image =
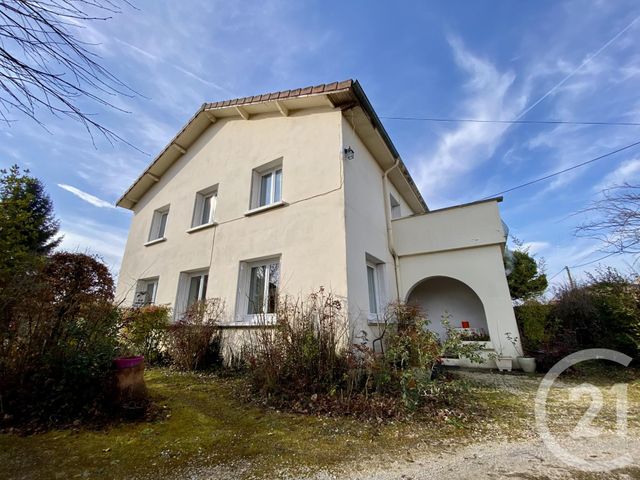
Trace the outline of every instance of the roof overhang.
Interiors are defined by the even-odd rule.
[[[384,171],[397,163],[397,167],[389,172],[389,179],[416,212],[423,212],[428,210],[427,206],[391,140],[358,82],[349,80],[322,85],[204,104],[199,109],[129,188],[117,202],[117,206],[132,209],[139,200],[212,124],[218,121],[233,118],[250,121],[252,117],[262,114],[275,114],[287,116],[292,112],[310,108],[327,107],[352,111],[353,115],[345,115],[348,121],[358,124],[358,135]],[[358,121],[360,117],[366,117],[366,122]]]

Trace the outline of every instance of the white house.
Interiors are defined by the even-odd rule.
[[[116,203],[134,212],[118,281],[117,296],[130,304],[149,302],[171,305],[177,317],[196,299],[217,297],[226,301],[228,317],[224,327],[239,330],[254,326],[259,312],[273,313],[276,292],[303,296],[321,286],[346,299],[352,330],[369,332],[368,339],[376,338],[375,325],[385,305],[398,300],[422,304],[437,330],[441,316],[447,310],[453,326],[487,331],[498,354],[516,357],[516,348],[504,335],[518,336],[502,260],[506,237],[498,208],[499,198],[430,211],[359,83],[351,80],[203,105]]]

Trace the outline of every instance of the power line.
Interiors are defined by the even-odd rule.
[[[600,261],[610,257],[618,253],[619,252],[613,252],[608,254],[591,261],[580,264],[567,267],[564,267],[555,274],[548,279],[550,281],[552,280],[568,268],[573,269],[583,267]]]
[[[592,54],[587,56],[583,62],[557,83],[549,90],[532,104],[520,112],[514,120],[495,120],[473,119],[457,119],[422,117],[405,117],[399,116],[379,117],[390,120],[411,120],[441,122],[464,122],[487,123],[524,124],[564,124],[587,125],[601,125],[634,126],[640,125],[639,123],[629,122],[581,122],[559,121],[528,121],[520,119],[560,88],[580,70],[591,62],[620,37],[628,31],[640,18],[638,15],[627,25]]]
[[[617,122],[595,121],[576,121],[554,120],[507,120],[485,119],[461,118],[447,118],[429,117],[407,116],[381,116],[380,119],[391,120],[416,121],[425,121],[447,123],[456,123],[460,122],[479,123],[512,124],[536,124],[561,125],[618,126],[640,126],[640,122]]]
[[[586,266],[600,261],[610,257],[618,253],[619,252],[613,252],[608,254],[594,260],[584,263],[577,265],[572,266],[569,268],[578,268]]]
[[[558,272],[548,279],[548,281],[551,281],[552,280],[565,270],[564,266],[562,269],[558,271]]]
[[[483,198],[489,198],[501,195],[548,179],[578,168],[597,161],[636,146],[640,145],[640,140],[633,143],[586,161],[547,175],[527,182],[510,188],[485,197]]]

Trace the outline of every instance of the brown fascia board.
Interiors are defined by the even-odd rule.
[[[130,209],[137,203],[133,199],[127,198],[128,196],[140,182],[144,176],[148,174],[162,156],[166,154],[171,147],[176,141],[188,128],[193,122],[204,110],[206,104],[203,104],[189,120],[185,124],[180,130],[153,161],[148,166],[142,173],[116,202],[116,206],[124,208]],[[126,202],[131,203],[130,207],[125,205]],[[187,144],[181,146],[188,148]]]
[[[152,174],[151,170],[164,155],[171,149],[172,145],[177,144],[181,147],[187,149],[191,146],[177,141],[192,125],[198,116],[208,111],[214,111],[220,109],[226,109],[255,104],[271,102],[278,100],[330,94],[351,91],[356,101],[366,113],[375,129],[379,132],[384,142],[394,158],[399,161],[399,168],[424,210],[428,212],[428,207],[384,127],[364,92],[358,81],[350,79],[343,81],[270,93],[203,104],[160,153],[117,201],[116,205],[123,208],[132,209],[136,202],[145,194],[148,189],[142,192],[133,199],[129,197],[146,174]]]

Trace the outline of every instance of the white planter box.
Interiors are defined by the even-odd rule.
[[[534,373],[536,370],[536,362],[534,358],[530,357],[518,357],[518,362],[521,369],[526,373]]]
[[[495,360],[496,365],[499,371],[511,371],[513,367],[513,359],[510,357],[496,357]]]

